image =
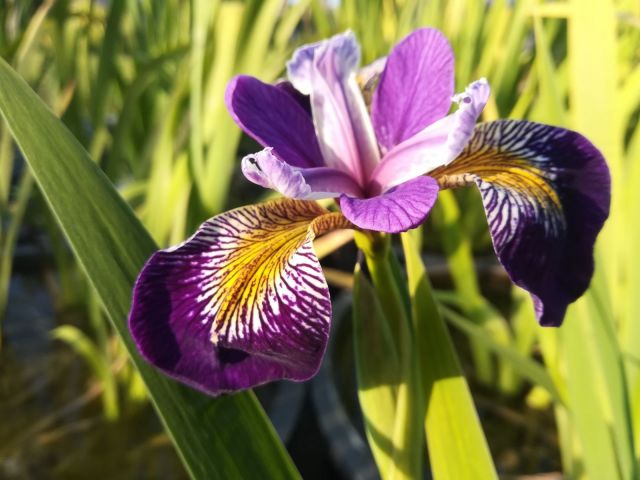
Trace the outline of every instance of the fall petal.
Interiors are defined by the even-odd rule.
[[[584,137],[570,130],[524,121],[503,120],[479,125],[462,155],[450,165],[432,173],[445,186],[475,181],[481,193],[495,250],[499,259],[514,282],[531,293],[539,322],[546,326],[557,326],[561,324],[568,305],[582,295],[588,287],[594,270],[593,251],[595,239],[608,216],[610,200],[610,179],[608,167],[600,152]]]
[[[275,379],[305,380],[315,374],[323,357],[329,331],[331,308],[327,285],[312,246],[313,236],[335,228],[344,228],[348,224],[341,215],[328,213],[314,202],[283,200],[235,209],[217,216],[204,223],[193,237],[178,246],[157,252],[147,263],[136,282],[129,326],[140,352],[148,361],[174,378],[212,395],[251,387]]]

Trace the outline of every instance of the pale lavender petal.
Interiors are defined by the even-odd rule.
[[[386,66],[382,74],[379,85],[373,96],[372,113],[373,122],[378,142],[384,153],[446,115],[449,110],[452,96],[454,92],[454,58],[450,45],[442,33],[435,29],[424,28],[415,31],[394,47],[387,59]]]
[[[485,78],[481,78],[468,86],[465,91],[454,96],[452,100],[459,105],[458,109],[453,116],[453,127],[450,135],[447,140],[446,151],[446,155],[448,159],[445,164],[450,162],[458,156],[466,146],[474,132],[475,125],[489,98],[491,92],[489,84]]]
[[[240,75],[232,79],[227,88],[225,96],[226,105],[235,122],[248,134],[265,147],[273,147],[274,154],[292,166],[301,167],[316,167],[323,166],[322,157],[311,118],[300,102],[284,89],[264,83],[252,77]]]
[[[379,160],[379,154],[371,121],[356,80],[356,73],[360,60],[360,49],[351,31],[320,43],[298,49],[287,66],[289,78],[294,87],[302,93],[310,95],[313,118],[323,157],[327,166],[341,170],[349,174],[362,185]]]
[[[246,178],[255,183],[265,188],[276,190],[286,197],[297,199],[307,199],[311,194],[311,189],[298,169],[275,157],[272,153],[272,148],[267,148],[259,152],[247,156],[242,159],[241,166],[242,171]]]
[[[376,194],[411,179],[429,172],[440,166],[447,165],[459,155],[471,137],[475,125],[490,95],[490,87],[485,79],[480,79],[469,86],[464,92],[453,97],[453,100],[459,104],[458,110],[454,113],[437,121],[415,135],[392,148],[383,158],[381,162],[372,174],[371,183],[368,188],[371,193]]]
[[[340,197],[340,205],[343,215],[356,226],[363,229],[389,233],[399,233],[416,227],[424,221],[436,200],[439,189],[437,181],[430,177],[421,176],[397,186],[378,196],[364,199],[358,198],[352,198],[345,195]]]
[[[315,52],[322,46],[326,44],[328,40],[318,42],[301,46],[294,51],[291,59],[287,63],[287,73],[289,80],[296,90],[305,95],[310,96],[313,89],[312,84],[312,80],[314,68],[314,60]],[[358,59],[356,63],[360,61]]]
[[[265,188],[276,190],[286,197],[296,199],[307,199],[307,200],[336,197],[343,193],[347,193],[356,196],[361,196],[362,192],[359,186],[345,173],[328,167],[300,168],[291,166],[273,155],[271,147],[244,157],[241,165],[242,171],[247,179]]]
[[[195,235],[181,245],[155,253],[147,263],[136,281],[129,321],[130,330],[142,356],[159,369],[180,381],[212,395],[248,388],[276,379],[305,380],[315,374],[323,356],[329,332],[331,309],[328,288],[312,245],[314,234],[323,232],[314,226],[317,219],[324,230],[343,227],[335,213],[331,214],[313,202],[282,200],[236,209],[219,215],[204,223]]]

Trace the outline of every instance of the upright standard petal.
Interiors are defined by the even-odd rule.
[[[594,242],[609,213],[610,195],[610,178],[607,165],[600,152],[584,137],[573,131],[525,121],[512,121],[504,120],[479,125],[466,149],[453,163],[432,173],[445,188],[475,182],[480,189],[495,250],[499,259],[514,282],[531,293],[539,322],[545,326],[557,326],[561,324],[568,305],[582,295],[588,287],[594,270],[593,254]]]
[[[353,198],[343,194],[340,198],[340,207],[345,217],[356,226],[363,229],[389,233],[399,233],[416,227],[424,221],[436,200],[439,189],[437,181],[430,177],[422,176],[397,186],[378,196],[367,198]]]
[[[313,200],[337,197],[344,193],[355,196],[362,196],[362,190],[349,175],[341,171],[327,167],[304,168],[294,167],[274,156],[270,147],[259,152],[246,156],[242,161],[242,171],[246,178],[262,187],[276,190],[288,198]]]
[[[147,262],[136,283],[129,323],[132,334],[143,357],[168,375],[212,395],[251,387],[275,379],[306,380],[317,371],[326,346],[331,315],[331,305],[326,282],[312,246],[314,236],[333,229],[350,227],[342,215],[328,212],[313,202],[282,200],[236,209],[217,216],[204,223],[194,236],[179,246],[158,252]]]
[[[311,118],[300,99],[295,98],[288,90],[286,86],[279,87],[266,84],[252,77],[240,75],[232,79],[227,88],[225,96],[226,105],[235,122],[248,134],[265,147],[272,147],[275,155],[289,164],[296,167],[307,168],[323,166],[322,157]]]
[[[484,78],[470,84],[463,93],[458,94],[453,97],[453,101],[459,104],[458,110],[452,114],[430,125],[410,138],[397,145],[386,154],[377,168],[373,171],[368,190],[370,194],[377,194],[394,186],[431,171],[452,161],[462,152],[472,135],[474,127],[490,95],[490,88],[488,82]]]
[[[292,59],[287,65],[289,79],[295,88],[304,94],[310,95],[313,118],[323,157],[327,166],[348,172],[361,186],[380,159],[372,124],[356,79],[356,74],[360,61],[360,48],[352,32],[348,32],[334,37],[326,41],[302,47],[295,52]]]
[[[395,46],[389,55],[377,89],[373,95],[372,116],[376,135],[383,153],[413,136],[448,113],[454,91],[454,56],[446,37],[436,29],[424,28],[415,31]]]

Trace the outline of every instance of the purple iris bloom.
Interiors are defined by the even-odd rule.
[[[462,93],[454,96],[453,55],[446,38],[435,29],[421,29],[397,45],[386,62],[380,60],[361,75],[362,82],[379,80],[379,86],[374,91],[369,113],[358,82],[360,47],[351,31],[297,50],[287,66],[289,82],[275,87],[248,76],[237,76],[227,88],[226,101],[234,120],[250,135],[265,146],[264,150],[243,159],[242,170],[248,179],[264,187],[275,189],[288,198],[313,199],[338,197],[342,212],[354,225],[362,229],[398,234],[422,223],[435,202],[439,188],[436,180],[424,174],[455,159],[467,143],[491,90],[484,78],[472,84]],[[458,104],[457,110],[448,116],[452,103]]]
[[[397,234],[422,224],[441,190],[475,184],[480,190],[495,251],[513,282],[530,292],[541,325],[560,326],[568,305],[585,292],[593,273],[593,244],[609,212],[610,186],[609,172],[601,153],[585,137],[568,130],[525,121],[476,122],[490,94],[489,84],[482,78],[454,96],[454,57],[446,38],[435,29],[416,30],[397,45],[389,55],[360,71],[360,48],[351,32],[298,49],[287,66],[288,80],[271,86],[251,77],[239,76],[231,81],[225,94],[228,108],[235,121],[265,149],[242,159],[242,172],[251,181],[289,198],[236,209],[209,219],[187,242],[153,254],[136,282],[129,324],[142,356],[169,375],[212,395],[247,388],[276,379],[304,380],[314,375],[320,365],[329,333],[331,310],[328,288],[312,244],[314,237],[341,227]],[[313,201],[322,198],[338,198],[340,212],[328,212]]]

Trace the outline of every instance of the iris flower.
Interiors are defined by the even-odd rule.
[[[475,184],[481,194],[496,254],[512,281],[532,294],[538,321],[547,327],[560,325],[568,305],[584,293],[593,273],[593,244],[609,212],[610,174],[601,153],[586,139],[574,131],[525,121],[504,120],[475,125],[491,93],[487,81],[482,78],[454,96],[454,56],[446,38],[437,30],[427,28],[416,30],[394,47],[388,56],[360,70],[360,47],[351,31],[298,49],[286,66],[288,80],[272,85],[248,76],[235,76],[226,90],[226,103],[235,122],[265,148],[242,159],[242,172],[252,182],[277,191],[287,198],[231,210],[207,220],[192,237],[177,246],[156,252],[142,270],[135,286],[129,326],[142,356],[166,374],[212,395],[252,387],[275,379],[305,380],[317,373],[330,331],[331,309],[328,287],[313,248],[314,237],[335,229],[398,233],[418,226],[425,220],[441,189]],[[329,212],[313,200],[335,197],[340,211]]]

